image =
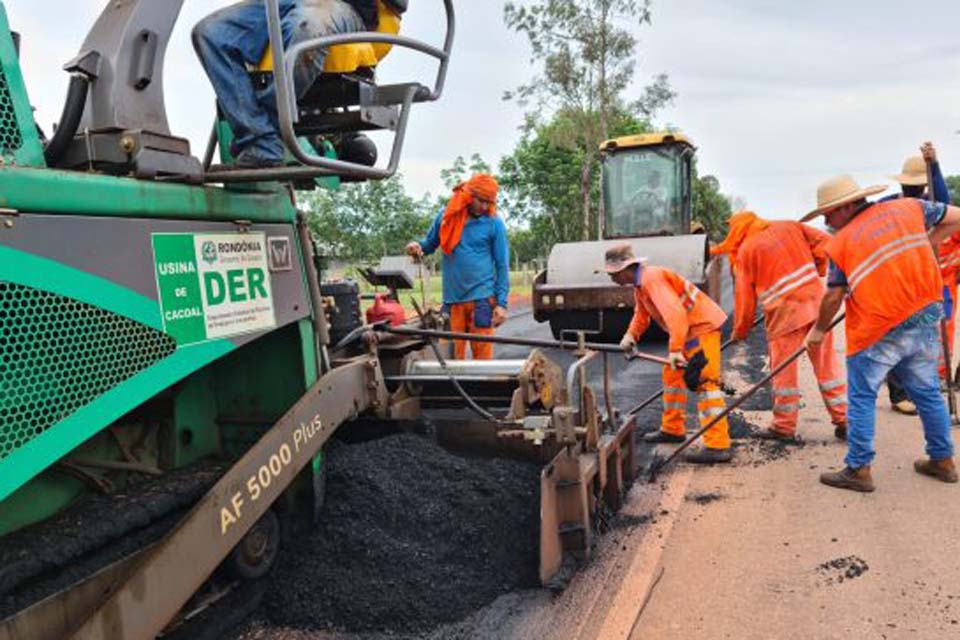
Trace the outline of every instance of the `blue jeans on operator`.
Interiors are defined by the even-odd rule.
[[[953,446],[948,411],[939,387],[938,360],[941,349],[939,322],[943,312],[942,305],[936,303],[925,308],[893,329],[877,342],[861,352],[847,358],[848,384],[848,451],[845,461],[848,467],[856,469],[870,464],[875,456],[874,444],[876,404],[879,389],[889,371],[893,371],[900,379],[917,408],[923,426],[927,455],[932,459],[937,460],[953,456]]]
[[[248,77],[248,67],[257,67],[267,48],[269,38],[264,0],[247,0],[216,11],[195,25],[192,36],[195,49],[215,91],[222,114],[233,130],[237,150],[249,150],[258,158],[278,161],[283,159],[284,148],[280,138],[274,86],[272,82],[263,90],[257,91]],[[364,21],[351,6],[342,0],[280,0],[279,5],[284,47],[317,37],[365,30]],[[308,89],[323,69],[324,51],[313,50],[304,53],[296,67],[294,80],[298,98]]]

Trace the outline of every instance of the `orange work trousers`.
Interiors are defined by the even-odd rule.
[[[698,392],[697,408],[701,428],[725,410],[725,398],[720,386],[721,374],[720,331],[715,331],[701,336],[687,343],[684,348],[684,355],[688,360],[698,351],[702,350],[708,361],[701,375],[703,382]],[[669,367],[664,367],[662,377],[664,388],[662,422],[662,431],[674,435],[686,435],[685,416],[687,393],[683,377],[683,370],[674,370]],[[703,434],[705,446],[710,449],[726,449],[730,447],[729,426],[725,417]]]
[[[472,302],[449,304],[449,310],[451,331],[481,335],[494,335],[494,330],[492,326],[483,327],[478,325],[476,303]],[[470,341],[472,357],[476,360],[488,360],[493,359],[493,344],[488,342]],[[454,358],[460,360],[466,358],[467,340],[454,340]],[[481,321],[481,325],[487,322]]]
[[[807,350],[819,385],[820,392],[833,424],[847,424],[847,411],[846,381],[839,364],[839,359],[833,347],[833,332],[828,332],[819,346]],[[791,436],[796,433],[802,394],[798,386],[798,359],[794,361],[772,379],[774,400],[772,429],[780,433]],[[811,328],[812,324],[769,340],[770,367],[772,371],[803,346],[804,340]]]

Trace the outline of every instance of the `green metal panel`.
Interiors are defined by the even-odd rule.
[[[154,301],[114,283],[43,258],[0,246],[0,501],[92,435],[174,383],[236,348],[226,340],[177,349],[173,339],[161,332],[160,309]]]
[[[0,1],[0,154],[5,165],[13,164],[22,166],[45,167],[42,147],[34,120],[32,109],[28,97],[4,6]]]
[[[167,461],[172,468],[181,468],[204,458],[219,455],[221,451],[217,418],[217,407],[212,373],[208,368],[193,375],[178,387],[174,400],[173,421],[173,435],[169,443],[171,450]]]
[[[47,169],[0,167],[0,206],[26,212],[77,215],[228,221],[245,220],[256,222],[289,223],[295,220],[296,210],[287,191],[278,186],[270,191],[250,191],[242,192],[219,188],[152,182],[130,178]]]

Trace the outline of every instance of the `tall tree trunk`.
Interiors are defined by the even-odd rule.
[[[591,200],[590,202],[591,188],[592,158],[589,153],[585,155],[581,170],[581,182],[580,186],[581,192],[583,214],[582,235],[583,240],[590,240]]]

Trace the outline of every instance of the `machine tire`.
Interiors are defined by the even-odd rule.
[[[278,555],[281,542],[281,525],[279,517],[273,509],[269,509],[247,533],[231,552],[226,561],[226,568],[228,572],[238,579],[247,580],[255,580],[263,577],[270,572]]]

